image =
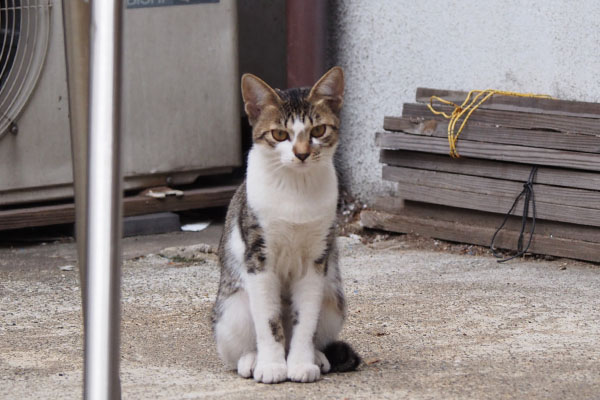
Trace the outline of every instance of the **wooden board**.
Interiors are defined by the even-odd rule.
[[[483,109],[478,109],[469,117],[469,122],[483,123],[498,126],[515,128],[541,130],[548,130],[589,135],[596,136],[600,134],[600,119],[574,117],[557,115],[543,114],[533,114],[511,111]],[[409,118],[421,118],[428,119],[445,120],[443,116],[433,114],[425,104],[419,104],[405,103],[403,107],[402,117]],[[454,108],[447,106],[436,106],[436,110],[445,112],[450,115]]]
[[[472,192],[468,193],[459,189],[450,189],[426,186],[419,184],[402,182],[398,188],[398,197],[408,200],[477,210],[504,214],[510,209],[516,196],[502,196],[492,193],[480,193]],[[591,226],[600,226],[600,212],[594,209],[539,202],[536,198],[536,206],[537,218]],[[522,215],[523,207],[523,198],[517,203],[513,215]],[[530,204],[530,217],[532,213]]]
[[[487,212],[475,210],[405,200],[392,196],[374,198],[373,209],[393,213],[408,213],[415,217],[445,221],[459,221],[467,225],[484,225],[491,228],[497,228],[502,222],[505,216],[504,214]],[[587,226],[554,221],[537,219],[535,231],[537,235],[551,237],[558,237],[596,243],[600,243],[600,227]],[[519,231],[523,220],[520,216],[510,216],[507,221],[506,226],[507,230]],[[532,222],[529,218],[528,225]]]
[[[361,214],[361,223],[368,228],[378,229],[403,233],[414,233],[444,240],[488,246],[496,228],[483,225],[470,225],[463,223],[459,220],[453,221],[445,221],[434,219],[426,219],[404,214],[394,214],[378,211],[364,210]],[[600,243],[586,242],[565,238],[534,235],[529,251],[533,253],[573,258],[583,260],[596,262],[600,261]],[[496,247],[515,250],[519,231],[511,230],[504,230],[496,237]]]
[[[574,116],[592,118],[600,118],[600,103],[595,103],[555,99],[528,98],[494,95],[479,107],[481,108],[510,111],[526,112],[530,113]],[[434,95],[453,102],[460,105],[467,96],[467,92],[425,88],[417,88],[416,95],[416,101],[419,103],[429,103],[430,97]]]
[[[184,195],[180,197],[168,197],[164,199],[156,199],[143,196],[126,197],[123,202],[125,216],[139,215],[165,211],[178,211],[201,208],[219,207],[228,205],[231,198],[237,188],[237,185],[227,185],[227,186],[188,190],[184,191]],[[6,210],[0,211],[0,230],[16,229],[20,228],[70,223],[75,222],[75,211],[73,203],[66,204]]]
[[[527,181],[532,167],[531,165],[513,163],[462,157],[458,158],[453,158],[448,155],[441,155],[418,152],[394,150],[381,150],[380,157],[381,163],[395,166],[435,171],[456,173],[466,175],[478,176],[523,182]],[[600,190],[600,173],[545,167],[539,167],[536,177],[535,182],[541,184],[595,190]]]
[[[459,137],[459,141],[467,140],[490,143],[508,144],[513,145],[591,153],[600,153],[600,136],[584,135],[552,131],[530,130],[503,127],[473,122],[469,120]],[[447,138],[448,122],[432,119],[428,119],[421,121],[415,121],[408,118],[384,117],[384,130],[399,131],[412,134]]]
[[[458,140],[457,148],[461,156],[529,164],[533,164],[596,171],[600,171],[600,156],[595,154],[574,152],[530,147],[479,142],[467,140]],[[407,150],[441,154],[448,154],[449,148],[447,139],[408,134],[403,132],[377,132],[376,137],[376,142],[382,149],[395,150]]]
[[[384,166],[382,174],[384,180],[414,184],[462,191],[467,195],[471,193],[477,193],[514,198],[523,190],[523,183],[499,179],[458,174],[392,166]],[[594,209],[600,213],[600,191],[567,188],[541,184],[534,184],[534,190],[536,203],[546,203]]]

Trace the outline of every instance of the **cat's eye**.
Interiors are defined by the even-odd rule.
[[[311,129],[311,136],[315,138],[318,138],[324,135],[326,131],[326,125],[319,125]]]
[[[287,132],[283,130],[272,130],[271,133],[274,139],[278,141],[284,141],[288,139],[289,137]]]

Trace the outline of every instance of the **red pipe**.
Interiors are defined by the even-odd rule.
[[[325,71],[326,23],[327,0],[286,0],[287,69],[287,83],[288,87],[312,86]]]

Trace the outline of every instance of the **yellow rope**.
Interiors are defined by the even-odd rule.
[[[456,148],[456,144],[459,136],[472,113],[482,104],[495,94],[507,96],[522,97],[554,99],[552,96],[527,93],[522,93],[489,89],[484,90],[473,90],[469,92],[466,98],[460,106],[450,101],[441,98],[437,96],[431,96],[428,108],[436,115],[440,115],[449,120],[448,129],[448,138],[450,149],[450,155],[455,158],[460,157]],[[433,101],[435,100],[441,103],[454,106],[454,109],[451,115],[438,111],[433,108]],[[456,130],[457,122],[466,114],[457,131]],[[472,99],[470,98],[474,93],[478,93]]]

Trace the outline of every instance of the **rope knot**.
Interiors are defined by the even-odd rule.
[[[552,96],[527,93],[523,93],[504,91],[492,89],[484,90],[472,90],[468,93],[466,98],[460,106],[453,102],[441,98],[437,96],[431,96],[428,107],[431,112],[436,115],[440,115],[449,120],[448,129],[448,138],[450,150],[449,153],[454,158],[460,157],[456,148],[456,144],[459,136],[472,113],[482,104],[495,94],[507,96],[519,97],[540,98],[553,99]],[[450,116],[444,112],[435,110],[433,106],[434,101],[455,107]],[[462,117],[463,119],[457,131],[456,125]],[[478,93],[472,99],[470,98],[474,93]]]

